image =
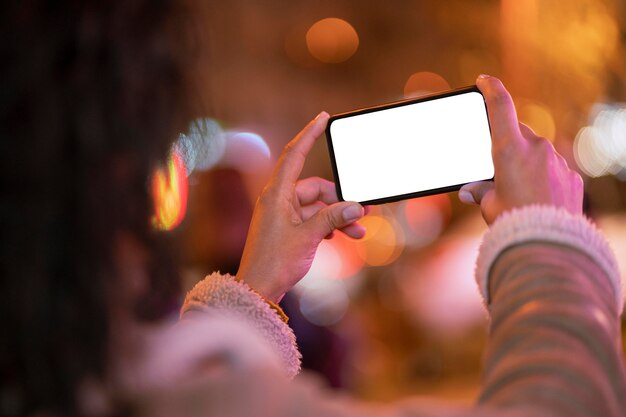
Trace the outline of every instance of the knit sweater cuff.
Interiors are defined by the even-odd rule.
[[[604,236],[588,219],[581,215],[574,215],[564,209],[550,206],[543,206],[534,205],[512,210],[501,215],[493,224],[490,229],[485,235],[479,251],[475,276],[481,293],[486,303],[490,303],[488,279],[491,267],[499,255],[508,248],[517,245],[530,242],[548,242],[568,246],[586,254],[596,262],[603,270],[610,281],[613,288],[618,309],[621,313],[623,309],[623,292],[620,274],[614,254]]]
[[[181,316],[191,310],[202,310],[208,307],[224,311],[228,314],[239,318],[247,322],[255,328],[268,343],[273,347],[283,363],[288,376],[293,377],[299,373],[301,361],[301,355],[297,347],[296,338],[292,330],[283,320],[278,313],[267,304],[259,295],[243,282],[235,280],[233,276],[226,274],[213,273],[195,285],[193,289],[186,296],[181,312]]]

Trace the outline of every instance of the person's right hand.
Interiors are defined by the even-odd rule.
[[[485,97],[492,134],[492,154],[495,170],[494,181],[485,181],[468,184],[459,189],[459,198],[462,202],[470,204],[479,204],[485,221],[490,224],[503,212],[527,205],[536,204],[562,207],[575,214],[582,214],[583,182],[579,174],[569,168],[564,158],[558,154],[551,143],[546,139],[538,136],[528,127],[518,122],[516,111],[512,98],[498,78],[487,76],[480,76],[476,84]]]

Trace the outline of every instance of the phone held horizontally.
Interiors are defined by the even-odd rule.
[[[331,116],[328,124],[326,134],[337,193],[340,200],[355,201],[365,204],[378,204],[457,190],[466,183],[493,179],[494,169],[491,154],[491,136],[485,101],[477,87],[473,86],[418,98],[356,110]]]

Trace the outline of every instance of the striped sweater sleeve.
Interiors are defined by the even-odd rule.
[[[534,415],[557,416],[622,416],[626,414],[626,385],[620,338],[620,317],[623,303],[620,276],[613,253],[600,233],[587,219],[554,208],[544,207],[527,207],[507,214],[498,219],[484,238],[477,265],[476,277],[490,313],[490,337],[486,352],[483,371],[484,385],[478,403],[480,407],[502,410],[526,410]]]

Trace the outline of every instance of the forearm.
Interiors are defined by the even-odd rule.
[[[615,279],[595,256],[590,256],[591,250],[580,250],[562,243],[529,241],[510,246],[501,252],[490,266],[488,276],[488,286],[482,290],[488,299],[491,318],[490,338],[486,352],[484,368],[484,387],[478,403],[490,409],[529,410],[535,415],[558,416],[622,416],[626,407],[626,388],[620,340],[620,298],[616,296]]]
[[[587,416],[620,416],[626,409],[626,392],[620,346],[620,326],[621,296],[618,272],[608,246],[599,233],[574,219],[574,231],[569,230],[570,223],[559,224],[550,216],[561,214],[532,209],[523,211],[521,224],[513,217],[494,226],[486,238],[478,260],[477,278],[491,314],[491,334],[484,363],[484,386],[476,408],[457,408],[450,405],[416,399],[385,406],[376,406],[336,397],[301,382],[284,385],[276,397],[259,397],[259,403],[221,403],[221,407],[250,406],[253,410],[269,409],[268,415],[298,415],[367,416],[452,416],[456,417]],[[292,335],[278,315],[242,283],[238,283],[231,277],[213,275],[189,292],[183,312],[208,307],[222,309],[256,324],[267,337],[273,335],[283,342],[271,343],[279,351],[291,352],[284,361],[288,365],[296,350]],[[239,393],[267,385],[244,375],[243,380],[232,383]],[[297,371],[297,365],[289,367],[291,376]],[[277,331],[264,329],[266,322]],[[218,386],[226,388],[224,378]],[[276,407],[289,411],[275,412]],[[236,412],[227,415],[250,415]],[[278,379],[270,383],[277,386]]]

